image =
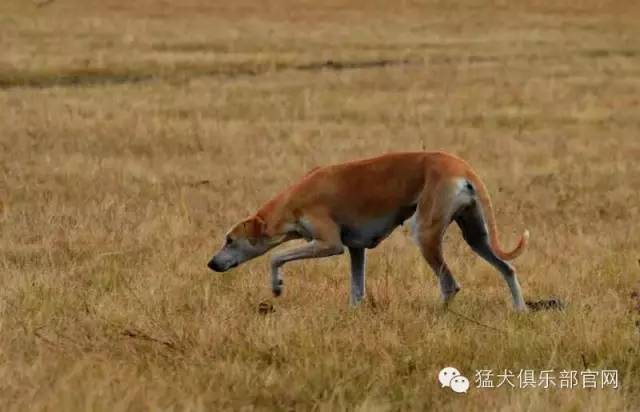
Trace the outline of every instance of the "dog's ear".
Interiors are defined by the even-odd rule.
[[[265,234],[266,226],[265,222],[259,215],[255,215],[246,221],[246,226],[247,232],[250,242],[254,241],[261,237]]]

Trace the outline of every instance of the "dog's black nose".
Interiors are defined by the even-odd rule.
[[[220,272],[221,271],[221,267],[218,264],[214,259],[211,259],[208,264],[207,266],[212,270],[216,272]]]

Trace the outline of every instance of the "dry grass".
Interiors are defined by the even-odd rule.
[[[209,2],[192,0],[173,6],[160,2],[59,0],[40,7],[25,1],[3,0],[0,10],[0,410],[219,410],[223,409],[330,410],[637,410],[640,406],[638,313],[629,294],[639,289],[640,89],[640,10],[630,2],[328,1]],[[447,256],[463,289],[453,309],[498,331],[478,325],[439,308],[436,280],[402,230],[369,254],[369,301],[356,311],[347,307],[348,269],[346,257],[289,265],[285,272],[287,288],[270,315],[259,315],[258,303],[270,298],[267,257],[220,276],[204,267],[226,228],[313,166],[396,150],[418,150],[422,148],[450,150],[468,159],[486,181],[493,195],[504,243],[510,243],[525,225],[533,232],[530,250],[515,262],[526,298],[560,297],[568,303],[568,310],[519,316],[511,313],[506,286],[494,271],[468,251],[455,228],[447,238]],[[585,363],[592,369],[619,369],[621,386],[618,390],[471,389],[467,396],[440,389],[434,378],[441,367],[452,364],[468,375],[477,369],[584,369]]]

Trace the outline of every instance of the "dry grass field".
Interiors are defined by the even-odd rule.
[[[640,7],[633,1],[379,0],[159,1],[1,0],[0,13],[0,411],[275,410],[597,411],[640,410],[640,301],[634,293],[640,292]],[[389,151],[448,150],[467,159],[488,184],[504,245],[510,246],[524,227],[531,230],[530,249],[515,262],[526,299],[558,297],[567,304],[566,310],[515,314],[502,277],[468,249],[454,225],[446,237],[446,256],[462,288],[450,311],[441,309],[436,279],[403,229],[368,254],[368,299],[359,309],[348,307],[348,256],[291,264],[284,269],[286,289],[278,300],[270,296],[268,256],[221,275],[205,268],[229,227],[313,167]],[[476,388],[474,370],[619,370],[619,389]],[[473,382],[468,394],[457,394],[436,382],[439,369],[454,365]],[[273,302],[275,313],[258,314],[259,302]]]

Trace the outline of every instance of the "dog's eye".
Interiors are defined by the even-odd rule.
[[[230,245],[233,241],[233,239],[229,236],[227,236],[225,242],[226,245]]]

